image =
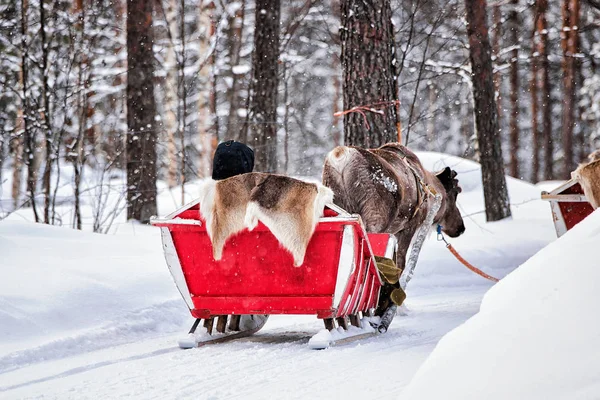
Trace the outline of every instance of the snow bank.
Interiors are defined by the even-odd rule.
[[[177,330],[188,313],[165,266],[159,234],[153,228],[137,226],[137,236],[109,236],[26,222],[2,221],[0,226],[0,371],[21,362],[26,363],[36,358],[49,358],[66,355],[75,349],[84,347],[90,349],[132,341],[139,333]]]
[[[596,296],[600,279],[597,249],[600,238],[600,211],[597,211],[564,236],[549,245],[496,285],[484,296],[479,313],[457,328],[444,336],[402,395],[402,399],[515,399],[600,399],[600,320],[598,316]]]

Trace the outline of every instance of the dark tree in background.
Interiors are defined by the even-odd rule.
[[[533,10],[534,21],[531,51],[532,51],[531,76],[530,88],[532,99],[532,129],[533,155],[531,177],[531,182],[537,182],[541,174],[542,179],[550,180],[554,179],[553,166],[553,156],[554,150],[552,134],[552,112],[550,78],[550,68],[548,58],[548,34],[546,16],[548,5],[547,0],[536,0]],[[541,121],[538,117],[538,111],[541,115]],[[542,170],[542,160],[544,161]]]
[[[127,131],[126,146],[127,168],[127,219],[133,219],[143,222],[148,222],[150,217],[157,214],[156,191],[156,145],[157,129],[155,125],[156,105],[155,106],[153,75],[154,71],[153,36],[152,26],[153,22],[152,7],[153,2],[144,0],[127,0],[127,47],[128,53],[127,60],[128,64],[127,87]]]
[[[576,168],[574,160],[573,139],[576,117],[575,113],[577,105],[576,89],[576,83],[577,55],[579,51],[579,42],[578,38],[579,24],[579,0],[564,0],[563,3],[562,13],[563,25],[561,33],[561,44],[563,52],[563,85],[564,89],[563,96],[562,131],[562,142],[564,157],[563,169],[561,174],[563,179],[570,179],[570,173]]]
[[[542,135],[544,167],[543,174],[544,179],[549,180],[554,179],[553,160],[554,146],[554,142],[552,134],[552,108],[553,104],[551,94],[552,90],[550,80],[550,67],[548,58],[549,44],[546,13],[547,15],[548,0],[537,0],[536,3],[538,18],[536,23],[539,36],[538,49],[538,55],[540,60],[541,78],[540,76],[541,94],[541,102],[540,104],[543,124]]]
[[[498,127],[497,112],[494,93],[493,74],[491,55],[491,49],[488,32],[485,0],[465,0],[468,40],[469,38],[475,120],[480,154],[480,159],[487,221],[495,221],[503,219],[511,215],[509,200],[504,171],[501,144]]]
[[[22,42],[21,55],[21,69],[20,76],[22,93],[23,111],[23,116],[22,120],[23,128],[23,141],[24,143],[23,156],[24,161],[27,166],[27,191],[34,216],[35,223],[40,221],[35,201],[36,185],[36,171],[34,159],[36,137],[35,139],[35,131],[31,129],[29,121],[30,117],[34,112],[31,102],[30,90],[28,85],[29,79],[28,77],[30,64],[29,55],[29,43],[27,42],[28,20],[28,1],[21,1],[21,38]]]
[[[510,53],[510,120],[509,124],[510,128],[510,175],[516,178],[520,178],[519,159],[520,138],[519,125],[519,109],[520,105],[519,96],[519,49],[520,45],[519,36],[519,14],[517,9],[519,4],[519,0],[511,0],[510,5],[510,9],[508,17],[508,26],[509,38],[512,49]]]
[[[254,46],[252,61],[252,74],[251,91],[249,105],[248,122],[251,144],[255,151],[255,170],[263,172],[277,172],[277,134],[278,126],[277,122],[278,66],[280,36],[280,0],[256,0]]]
[[[395,52],[393,27],[391,18],[392,14],[389,0],[341,0],[341,23],[340,34],[342,51],[341,58],[343,79],[344,134],[345,144],[371,148],[378,147],[388,142],[399,141],[397,129],[398,119],[397,105],[398,91],[395,67]]]

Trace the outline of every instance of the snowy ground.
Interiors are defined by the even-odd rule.
[[[192,320],[169,275],[163,257],[158,229],[125,223],[118,218],[109,236],[32,224],[29,210],[20,210],[0,223],[0,398],[96,399],[101,398],[178,399],[187,398],[212,399],[258,399],[275,398],[298,399],[332,398],[367,399],[398,397],[443,336],[477,313],[484,295],[493,284],[463,268],[432,235],[423,248],[414,279],[409,283],[406,315],[397,316],[388,332],[383,336],[323,351],[308,350],[306,344],[310,336],[322,328],[321,322],[312,316],[272,316],[262,330],[253,337],[230,343],[183,351],[176,348],[176,339],[190,327]],[[483,197],[477,164],[442,154],[421,153],[427,168],[438,169],[447,164],[458,171],[463,193],[458,197],[468,231],[460,238],[452,241],[455,248],[468,260],[491,275],[502,278],[555,238],[549,205],[539,199],[540,188],[512,179],[509,183],[513,215],[511,220],[487,224],[483,212]],[[174,196],[164,191],[159,200],[160,213],[164,215],[174,209]]]
[[[600,398],[600,345],[600,323],[598,319],[596,298],[600,276],[597,259],[597,247],[600,240],[600,211],[599,209],[562,237],[542,250],[499,283],[485,295],[478,314],[443,338],[402,395],[411,400],[448,399],[547,399],[590,400]]]

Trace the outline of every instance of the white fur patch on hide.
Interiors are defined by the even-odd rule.
[[[213,236],[213,221],[215,214],[215,203],[216,181],[210,178],[206,178],[199,183],[199,205],[200,215],[205,222],[208,235],[212,242]]]
[[[311,234],[313,233],[319,218],[323,215],[325,205],[329,203],[333,203],[334,194],[331,189],[317,182],[317,187],[318,193],[314,201],[313,216],[314,225]]]
[[[208,178],[201,182],[199,187],[200,195],[200,214],[206,224],[206,230],[212,244],[213,250],[213,258],[218,261],[222,258],[222,253],[224,245],[228,238],[244,229],[244,221],[245,205],[241,207],[228,207],[225,211],[220,200],[220,191],[216,181]]]

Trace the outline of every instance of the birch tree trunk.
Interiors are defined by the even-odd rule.
[[[13,206],[15,209],[19,206],[19,202],[21,194],[23,167],[23,153],[24,153],[22,132],[24,132],[24,126],[25,122],[23,116],[23,107],[20,107],[17,114],[16,131],[20,133],[12,140],[10,151],[12,155],[13,164],[12,169],[12,182],[11,195],[13,202]],[[20,73],[20,80],[22,80],[22,74]]]
[[[340,110],[341,84],[341,77],[335,72],[332,77],[333,92],[332,111],[333,118],[332,123],[332,131],[333,145],[336,146],[342,145],[342,133],[340,127],[340,118],[338,113],[342,110]],[[332,57],[332,71],[338,71],[340,65],[338,57]]]
[[[80,188],[82,179],[84,162],[84,149],[85,133],[87,128],[88,116],[88,87],[87,64],[88,60],[86,52],[86,46],[87,42],[86,33],[86,15],[83,0],[77,0],[75,3],[73,13],[78,16],[78,22],[75,26],[79,39],[80,46],[78,58],[78,72],[77,85],[80,89],[77,94],[77,109],[79,113],[78,124],[78,132],[74,142],[72,152],[76,153],[73,161],[74,175],[74,212],[73,227],[78,230],[82,230],[81,197],[81,192]]]
[[[465,0],[468,38],[470,47],[470,56],[472,71],[472,76],[475,120],[480,154],[480,159],[487,221],[495,221],[503,219],[511,215],[509,200],[503,166],[502,149],[498,130],[497,111],[494,94],[493,73],[491,57],[491,48],[487,31],[486,0]]]
[[[42,112],[44,137],[45,143],[45,164],[42,179],[42,188],[44,196],[44,204],[43,215],[44,223],[49,224],[50,220],[51,192],[51,177],[53,162],[54,146],[49,96],[48,67],[48,47],[46,31],[46,12],[44,4],[45,0],[39,0],[40,25],[41,51],[42,57],[40,66],[42,77],[42,100],[43,108]]]
[[[199,173],[201,177],[206,177],[211,175],[212,159],[213,148],[211,135],[209,131],[210,121],[209,106],[211,87],[211,82],[210,65],[208,62],[203,64],[198,72],[199,85],[198,100],[198,130],[200,145],[200,160]],[[200,29],[199,48],[199,53],[201,57],[205,57],[208,53],[212,34],[212,24],[214,7],[211,2],[210,5],[201,7],[200,11],[198,24]]]
[[[31,109],[30,98],[31,94],[29,90],[29,53],[28,32],[28,17],[29,7],[28,0],[22,0],[21,5],[21,72],[20,76],[21,80],[23,114],[23,126],[24,162],[27,167],[27,191],[29,198],[29,204],[32,208],[34,219],[36,223],[40,221],[35,200],[37,181],[37,164],[35,161],[35,147],[36,139],[35,131],[30,127],[29,120],[33,114]]]
[[[170,43],[167,49],[166,56],[166,67],[167,72],[166,76],[165,99],[165,133],[166,137],[168,165],[167,168],[167,184],[171,188],[177,185],[178,167],[179,164],[177,154],[176,136],[178,131],[178,120],[177,116],[178,104],[178,85],[177,72],[178,64],[175,50],[177,37],[177,7],[176,0],[169,0],[166,11],[166,20],[170,34]]]

